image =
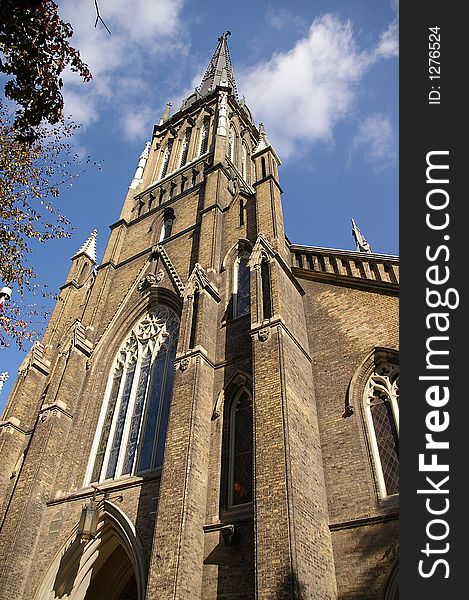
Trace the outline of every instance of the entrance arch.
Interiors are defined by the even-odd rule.
[[[145,593],[145,570],[143,566],[143,553],[132,523],[122,511],[113,504],[106,501],[98,523],[98,529],[95,538],[86,543],[80,542],[73,534],[52,563],[36,596],[36,600],[143,600]]]

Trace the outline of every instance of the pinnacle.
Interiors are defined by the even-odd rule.
[[[72,258],[73,259],[79,255],[83,253],[91,259],[95,264],[97,261],[97,252],[96,247],[97,233],[97,229],[93,229],[90,235],[85,242],[75,254]]]

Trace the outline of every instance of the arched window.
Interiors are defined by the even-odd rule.
[[[236,150],[235,146],[236,142],[236,138],[235,131],[233,126],[230,126],[229,132],[228,143],[228,156],[231,161],[231,162],[235,163]]]
[[[269,263],[264,255],[260,264],[262,295],[263,319],[270,319],[272,316],[272,306],[271,289],[270,270]]]
[[[372,374],[369,377],[365,386],[363,401],[378,484],[381,498],[399,493],[399,366],[388,357],[377,357]]]
[[[163,241],[171,236],[173,224],[175,219],[174,210],[171,208],[167,208],[164,212],[163,218],[163,222],[160,234],[159,242]]]
[[[243,142],[242,147],[242,155],[241,170],[242,176],[245,181],[248,181],[247,176],[247,169],[248,151],[247,146],[245,142]]]
[[[250,270],[248,265],[249,255],[247,252],[243,252],[236,260],[234,266],[233,289],[233,293],[232,297],[233,301],[233,317],[238,317],[250,313]]]
[[[88,482],[98,482],[119,477],[123,475],[147,471],[162,466],[165,441],[174,374],[173,363],[175,356],[179,324],[178,316],[166,306],[160,306],[148,313],[132,330],[116,356],[110,376],[89,466]]]
[[[229,413],[229,450],[228,473],[228,508],[252,502],[253,496],[253,422],[252,401],[250,392],[244,387],[237,391],[232,400]]]
[[[203,122],[200,130],[200,134],[199,149],[198,156],[201,156],[207,152],[208,147],[208,143],[209,123],[210,119],[207,115],[203,120]]]
[[[167,144],[163,153],[162,162],[161,166],[159,179],[161,179],[165,177],[167,173],[168,169],[171,152],[172,151],[173,141],[174,140],[170,139]]]
[[[181,151],[180,158],[179,167],[181,167],[185,165],[187,161],[189,149],[189,145],[191,136],[192,129],[188,126],[185,131],[181,147]]]

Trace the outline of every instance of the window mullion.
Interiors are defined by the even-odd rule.
[[[111,426],[108,437],[107,445],[103,462],[103,465],[100,473],[99,480],[100,481],[105,478],[105,475],[107,471],[109,458],[115,433],[116,425],[120,411],[125,383],[127,378],[128,368],[128,362],[123,368],[120,382],[116,405],[113,414]]]
[[[136,391],[139,383],[143,353],[141,343],[138,341],[138,355],[129,396],[124,425],[115,472],[115,479],[121,475],[127,447],[131,422],[134,410]]]

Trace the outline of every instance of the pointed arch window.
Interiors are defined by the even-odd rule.
[[[248,314],[250,311],[250,269],[248,265],[249,255],[247,252],[243,252],[237,258],[234,265],[233,290],[232,298],[233,308],[233,317],[239,317]]]
[[[236,137],[234,128],[231,124],[229,131],[228,144],[228,156],[231,161],[231,162],[235,163],[236,150],[235,145],[236,147]]]
[[[173,144],[173,140],[172,139],[168,141],[164,151],[163,154],[161,167],[159,179],[161,179],[165,177],[168,171],[169,162],[171,154]]]
[[[248,169],[247,171],[248,151],[247,146],[245,142],[243,142],[242,147],[242,152],[241,171],[243,179],[247,182],[248,181],[247,177]]]
[[[162,466],[174,374],[174,363],[179,325],[178,316],[169,307],[161,306],[147,314],[130,333],[118,353],[108,381],[107,389],[86,477],[87,483],[104,481],[126,475],[152,470]]]
[[[184,133],[181,149],[180,159],[179,166],[180,167],[184,166],[187,162],[190,141],[192,130],[190,127],[187,127]]]
[[[207,152],[208,147],[208,143],[209,125],[210,119],[207,115],[203,120],[203,122],[200,131],[200,139],[198,156],[201,156]]]
[[[399,366],[388,358],[384,358],[376,361],[373,372],[369,377],[365,386],[363,400],[373,459],[379,488],[380,496],[385,497],[399,493]]]
[[[175,217],[174,211],[172,208],[168,208],[164,211],[163,218],[163,222],[160,234],[159,243],[170,237],[172,232],[172,229]]]
[[[264,255],[261,260],[260,266],[262,297],[263,319],[270,319],[272,316],[272,305],[271,288],[270,267],[269,263],[265,255]]]
[[[251,393],[243,386],[234,396],[230,406],[229,419],[229,449],[228,482],[228,508],[252,502],[253,496],[253,421],[252,400]]]

